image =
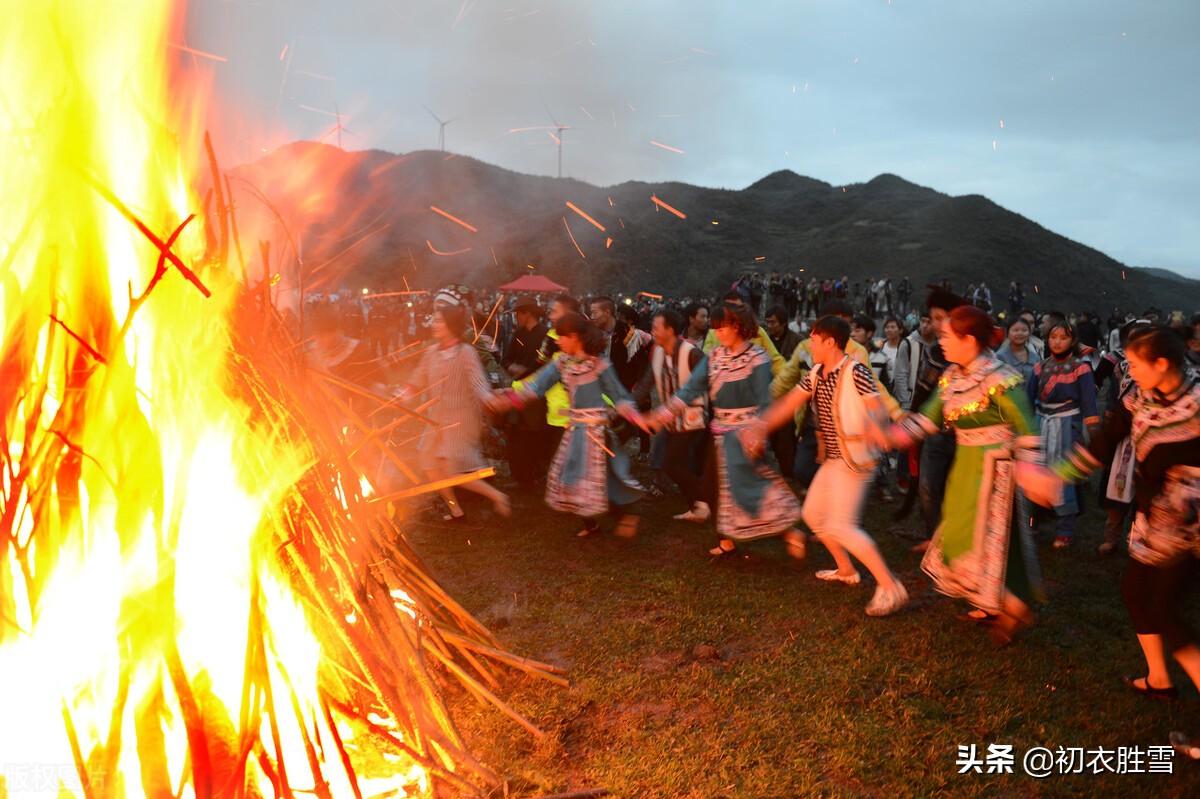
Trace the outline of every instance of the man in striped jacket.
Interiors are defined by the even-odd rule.
[[[663,469],[677,485],[690,505],[686,512],[676,515],[674,519],[701,523],[711,516],[710,503],[702,478],[708,440],[706,399],[701,398],[657,434],[662,437],[658,445],[665,448]],[[632,392],[640,407],[649,406],[652,391],[660,404],[671,398],[688,380],[692,371],[703,357],[703,352],[684,338],[685,324],[682,316],[674,310],[664,309],[654,314],[651,332],[655,343],[650,356],[650,366]]]

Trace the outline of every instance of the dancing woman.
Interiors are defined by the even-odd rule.
[[[1078,343],[1073,328],[1066,321],[1052,324],[1047,336],[1048,357],[1034,366],[1033,376],[1026,386],[1031,404],[1036,409],[1046,462],[1056,462],[1072,450],[1075,444],[1085,441],[1086,429],[1096,426],[1100,420],[1097,403],[1097,392],[1091,364],[1080,356]],[[1066,548],[1072,543],[1076,521],[1081,511],[1081,493],[1078,486],[1071,484],[1064,486],[1062,501],[1055,506],[1056,526],[1055,548]]]
[[[424,413],[435,422],[423,431],[418,446],[423,470],[431,481],[435,481],[480,470],[486,465],[481,453],[483,407],[491,400],[490,386],[475,348],[464,340],[468,322],[467,309],[462,305],[439,305],[432,316],[431,327],[434,344],[426,350],[399,395],[402,400],[424,392],[436,398]],[[480,479],[461,484],[462,488],[481,495],[490,500],[496,512],[505,518],[512,514],[509,497],[484,480]],[[448,507],[448,520],[461,520],[465,514],[457,501],[453,487],[438,491]]]
[[[1181,615],[1186,589],[1195,584],[1200,546],[1200,386],[1187,365],[1187,346],[1175,332],[1162,326],[1131,332],[1125,347],[1128,369],[1137,390],[1128,392],[1087,444],[1076,443],[1073,450],[1047,470],[1030,466],[1022,467],[1021,483],[1029,498],[1044,505],[1055,504],[1057,491],[1066,483],[1083,479],[1109,462],[1126,436],[1132,441],[1136,465],[1133,484],[1135,515],[1129,542],[1130,559],[1120,587],[1148,668],[1145,676],[1124,678],[1131,689],[1144,696],[1155,698],[1173,697],[1177,694],[1167,667],[1166,651],[1173,655],[1196,687],[1200,689],[1200,640]]]
[[[556,322],[557,344],[562,356],[543,367],[520,389],[494,394],[488,405],[496,411],[517,407],[545,395],[553,386],[565,385],[569,398],[568,425],[550,467],[545,495],[546,503],[555,510],[576,515],[582,519],[581,538],[599,530],[597,519],[613,507],[621,513],[615,533],[630,538],[637,533],[639,517],[627,509],[642,496],[643,488],[632,478],[628,456],[619,446],[610,424],[613,411],[641,426],[642,420],[610,362],[601,355],[607,345],[603,333],[580,313],[568,312]]]
[[[711,426],[714,451],[706,466],[706,483],[716,502],[716,528],[721,540],[709,553],[717,556],[734,551],[735,542],[782,535],[792,557],[805,557],[805,537],[793,527],[800,514],[800,504],[777,470],[767,460],[756,460],[745,452],[737,434],[754,423],[771,401],[772,364],[770,356],[752,341],[760,329],[751,309],[743,304],[726,302],[714,311],[709,322],[719,345],[695,366],[686,384],[652,414],[650,425],[661,428],[675,417],[685,414],[694,401],[708,395],[713,415]]]
[[[942,519],[921,564],[940,593],[963,599],[993,617],[989,632],[997,645],[1008,644],[1019,629],[1034,623],[1031,605],[1040,594],[1036,556],[1033,543],[1020,535],[1014,510],[1015,483],[1014,462],[1036,459],[1039,443],[1020,374],[997,359],[990,348],[994,331],[991,320],[985,312],[971,305],[955,308],[938,336],[945,356],[952,363],[939,381],[937,392],[917,412],[891,428],[886,437],[891,444],[905,448],[946,427],[954,430],[957,447],[942,506]]]

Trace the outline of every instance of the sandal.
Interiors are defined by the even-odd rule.
[[[1147,677],[1135,677],[1126,675],[1122,677],[1123,682],[1133,691],[1148,698],[1163,699],[1175,699],[1178,695],[1178,690],[1174,685],[1161,688],[1157,688],[1149,685]]]
[[[841,574],[837,569],[829,569],[827,570],[820,570],[815,573],[816,578],[823,581],[838,582],[850,585],[859,585],[861,582],[861,576],[859,572],[855,571],[848,575]]]
[[[721,539],[718,545],[708,551],[711,556],[718,557],[734,552],[736,548],[734,542],[728,539]]]

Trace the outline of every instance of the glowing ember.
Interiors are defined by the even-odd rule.
[[[472,251],[470,247],[452,251],[443,251],[438,249],[428,240],[426,240],[427,248],[434,254],[440,256],[453,256],[462,254]]]
[[[686,219],[686,214],[673,207],[653,194],[651,199],[655,206],[671,213],[681,219]]]
[[[570,201],[566,201],[566,206],[601,231],[606,233],[606,228],[592,217]],[[611,204],[611,197],[610,199],[610,206]]]
[[[306,367],[268,292],[247,283],[229,257],[241,253],[233,201],[203,131],[200,79],[166,58],[181,35],[182,14],[155,0],[122,3],[122,14],[89,0],[49,0],[10,6],[0,36],[6,100],[38,123],[35,137],[12,114],[0,118],[0,134],[21,153],[0,160],[2,185],[23,188],[0,197],[0,240],[8,245],[0,298],[0,684],[0,796],[28,795],[31,769],[51,770],[57,796],[401,796],[430,791],[432,777],[461,790],[496,777],[469,757],[425,665],[436,664],[483,703],[494,704],[527,729],[537,729],[494,697],[485,657],[558,680],[551,668],[512,657],[427,577],[390,522],[384,500],[359,463],[374,439],[323,372]],[[360,737],[385,753],[383,765],[360,774],[350,755]],[[211,180],[211,212],[197,220],[203,180]]]
[[[586,256],[578,244],[564,215],[562,220],[567,233],[571,241],[581,258],[586,259]]]
[[[430,205],[430,210],[455,223],[465,228],[473,233],[477,233],[478,229],[472,225],[453,215],[435,206]]]

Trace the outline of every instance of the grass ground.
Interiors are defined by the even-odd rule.
[[[736,558],[713,560],[705,552],[715,539],[709,530],[670,520],[682,502],[676,496],[645,506],[642,531],[633,541],[606,534],[578,540],[572,520],[548,511],[538,495],[516,494],[513,520],[499,520],[482,504],[468,500],[465,525],[413,519],[408,534],[438,578],[515,652],[570,669],[569,690],[514,675],[504,698],[548,733],[539,742],[504,717],[463,697],[450,697],[465,734],[483,759],[507,777],[509,796],[530,796],[602,786],[618,797],[964,796],[1200,796],[1200,765],[1175,761],[1173,774],[1092,774],[1035,779],[1022,773],[1021,756],[1029,747],[1143,747],[1165,743],[1169,729],[1200,733],[1198,698],[1177,672],[1183,699],[1173,703],[1148,701],[1125,690],[1119,675],[1142,673],[1143,664],[1117,588],[1125,556],[1102,559],[1095,554],[1103,518],[1094,509],[1080,525],[1080,538],[1070,551],[1041,550],[1049,600],[1037,626],[1007,650],[995,651],[981,629],[953,619],[964,607],[932,592],[906,539],[887,533],[895,506],[872,500],[865,523],[912,594],[911,607],[893,618],[871,619],[862,612],[875,586],[867,576],[859,588],[819,583],[812,573],[833,563],[826,550],[814,543],[806,561],[794,565],[776,540],[746,546]],[[958,745],[1012,744],[1018,755],[1013,775],[958,774]]]

